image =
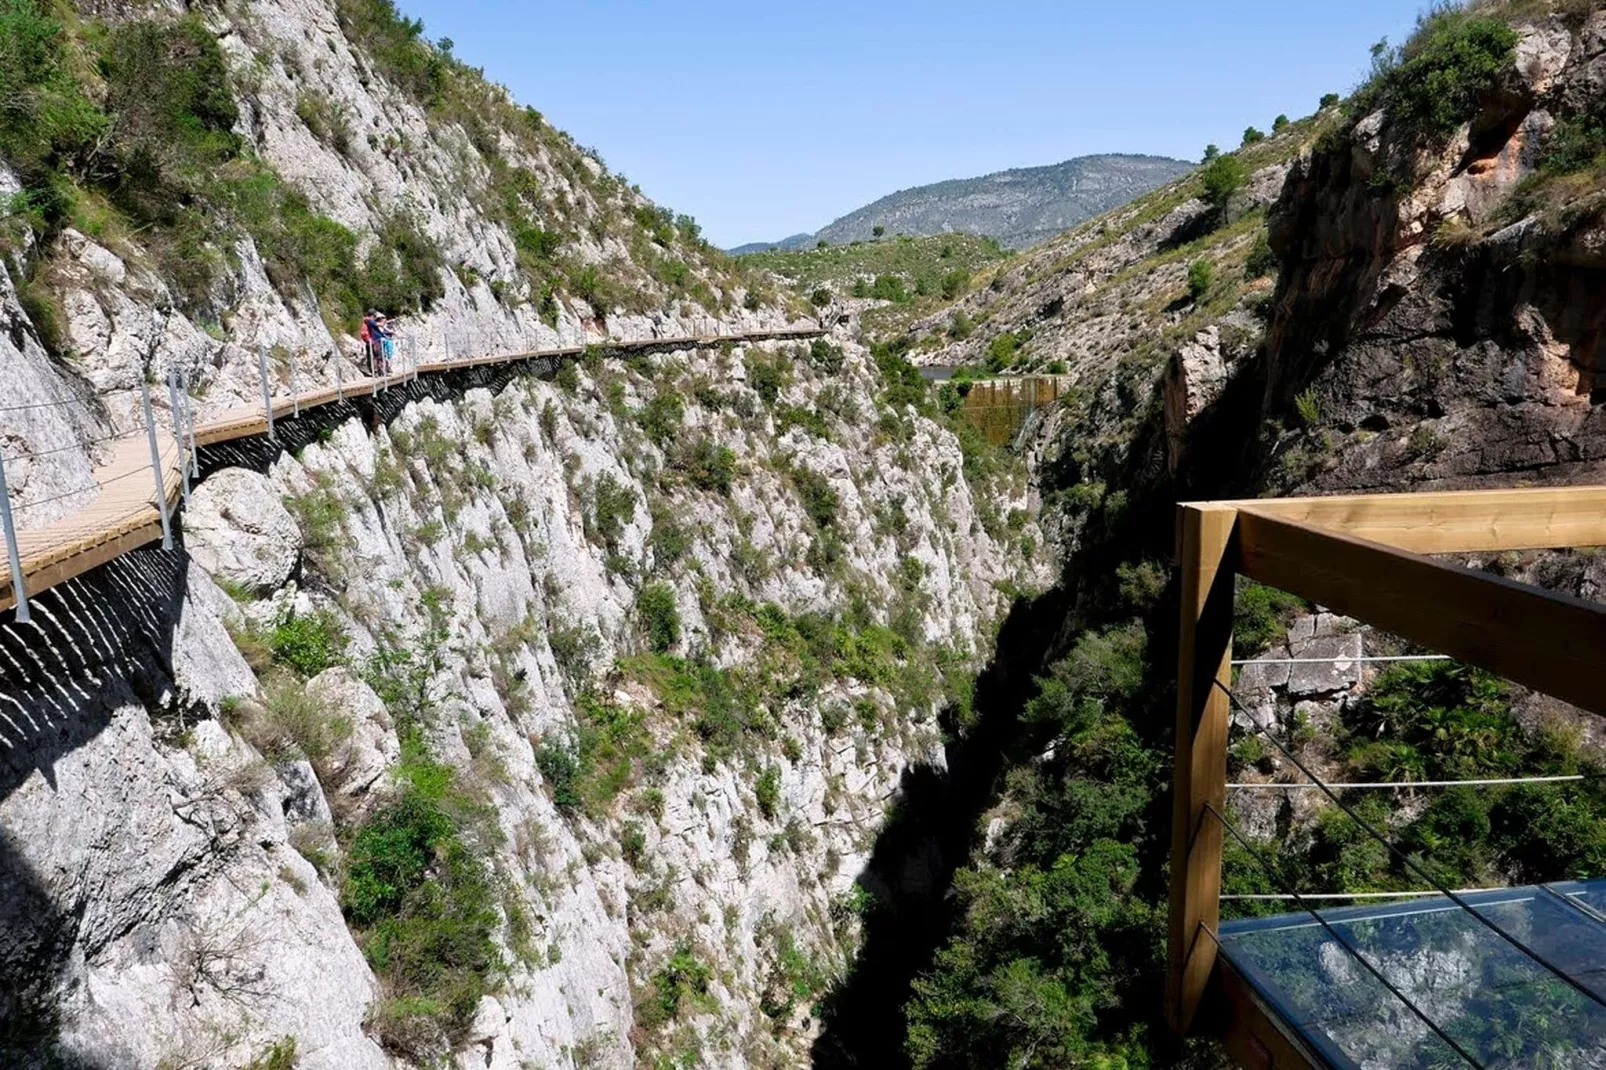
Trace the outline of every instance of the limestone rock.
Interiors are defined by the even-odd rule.
[[[309,694],[321,700],[333,715],[344,719],[350,724],[351,736],[325,763],[326,787],[346,800],[358,800],[373,791],[389,768],[400,758],[400,748],[391,718],[379,696],[349,668],[340,666],[325,670],[306,684]]]
[[[303,542],[302,531],[266,477],[242,468],[227,468],[213,474],[196,487],[184,515],[185,545],[198,564],[216,577],[254,594],[265,594],[285,584],[296,567]]]

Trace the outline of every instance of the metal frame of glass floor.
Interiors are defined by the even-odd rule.
[[[1455,903],[1437,897],[1391,904],[1317,911],[1327,929],[1305,912],[1222,922],[1218,936],[1221,956],[1314,1065],[1346,1070],[1435,1070],[1467,1064],[1427,1023],[1431,1021],[1485,1067],[1606,1067],[1606,1010],[1517,950]],[[1464,902],[1535,950],[1585,988],[1606,996],[1606,880],[1552,884],[1462,895]],[[1362,956],[1399,991],[1392,991],[1357,960]]]

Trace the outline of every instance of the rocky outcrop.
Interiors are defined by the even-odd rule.
[[[1421,149],[1378,112],[1355,123],[1333,148],[1304,155],[1295,165],[1271,219],[1271,240],[1284,267],[1266,336],[1265,411],[1288,411],[1294,395],[1307,390],[1328,437],[1316,447],[1284,439],[1277,452],[1300,451],[1275,479],[1311,489],[1466,486],[1523,479],[1574,482],[1599,480],[1603,452],[1596,380],[1602,331],[1597,258],[1589,251],[1602,242],[1600,215],[1586,203],[1560,211],[1537,203],[1525,214],[1511,198],[1519,182],[1532,175],[1557,115],[1575,110],[1599,77],[1603,15],[1596,12],[1574,29],[1558,17],[1521,27],[1510,79],[1441,148]],[[1377,177],[1387,172],[1411,176],[1390,186]]]

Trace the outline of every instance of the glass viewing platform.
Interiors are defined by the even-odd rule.
[[[1273,1018],[1332,1068],[1442,1070],[1455,1067],[1606,1068],[1606,1008],[1579,989],[1606,997],[1606,879],[1466,894],[1460,897],[1488,920],[1566,976],[1560,977],[1446,897],[1318,911],[1332,934],[1306,912],[1222,922],[1219,931],[1220,952],[1259,997]],[[1401,999],[1357,960],[1358,953],[1406,998]],[[1429,1020],[1467,1053],[1458,1053],[1428,1025]]]

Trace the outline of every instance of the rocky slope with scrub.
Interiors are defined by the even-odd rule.
[[[149,546],[35,597],[32,623],[0,623],[0,1062],[25,1067],[795,1066],[820,1027],[813,1005],[851,961],[876,884],[857,880],[911,769],[942,767],[949,730],[974,717],[969,685],[1013,596],[1050,582],[1022,470],[932,407],[914,369],[841,334],[802,344],[708,345],[622,359],[598,349],[543,379],[526,370],[459,375],[281,421],[282,451],[247,442],[208,451],[170,552]],[[382,3],[354,0],[124,8],[16,2],[0,8],[0,72],[7,98],[0,358],[10,389],[0,428],[20,524],[37,527],[95,500],[89,478],[112,436],[139,428],[138,384],[151,381],[164,428],[168,374],[187,382],[200,417],[260,399],[259,352],[279,393],[361,375],[355,318],[368,305],[402,316],[404,359],[773,328],[796,322],[770,282],[709,250],[690,219],[663,210]]]

